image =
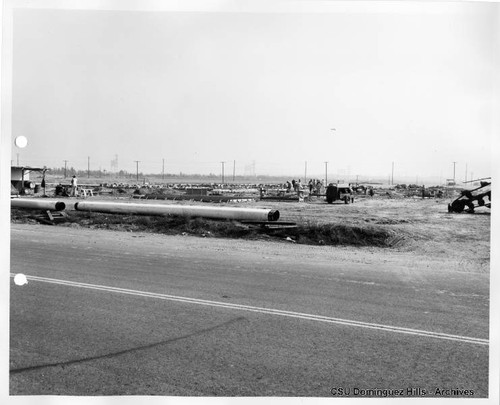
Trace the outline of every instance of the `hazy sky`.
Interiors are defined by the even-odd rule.
[[[457,180],[465,177],[465,163],[476,177],[490,176],[492,138],[495,134],[494,86],[499,70],[498,3],[448,3],[437,6],[428,4],[410,12],[367,12],[275,13],[190,12],[35,9],[14,10],[12,134],[28,136],[29,144],[25,149],[12,149],[12,160],[31,165],[64,166],[64,160],[76,168],[86,169],[89,155],[92,169],[111,169],[110,163],[116,153],[120,169],[135,172],[135,160],[139,160],[140,171],[161,173],[163,157],[167,173],[220,173],[222,160],[230,173],[235,159],[237,175],[254,161],[257,174],[303,174],[306,160],[309,174],[323,174],[326,160],[331,178],[341,175],[388,176],[395,161],[395,175],[452,177],[455,160]]]

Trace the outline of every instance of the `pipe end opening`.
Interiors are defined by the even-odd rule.
[[[268,214],[268,221],[277,221],[279,218],[280,214],[278,210],[271,210]]]
[[[63,202],[59,201],[55,203],[55,210],[60,211],[65,210],[66,206],[67,205]]]

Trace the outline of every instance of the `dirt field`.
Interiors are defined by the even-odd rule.
[[[397,235],[395,244],[392,249],[404,252],[413,252],[438,258],[445,258],[463,261],[465,270],[470,266],[479,266],[484,270],[488,268],[490,253],[490,229],[491,211],[487,208],[479,209],[473,214],[454,214],[448,213],[447,208],[448,201],[444,199],[423,199],[358,198],[354,204],[325,204],[319,201],[315,203],[289,204],[285,206],[276,204],[276,208],[280,209],[281,219],[300,222],[334,223],[364,226],[373,226],[394,231]]]
[[[301,227],[315,229],[324,225],[330,226],[338,232],[344,232],[342,227],[355,228],[359,231],[390,233],[389,247],[383,248],[382,254],[397,253],[411,253],[423,257],[430,257],[456,263],[466,272],[485,272],[489,271],[491,212],[489,208],[478,208],[474,214],[464,213],[448,213],[447,206],[450,199],[394,198],[383,195],[372,197],[359,196],[353,204],[336,203],[328,204],[321,197],[305,202],[288,202],[262,201],[218,204],[182,201],[133,200],[129,197],[116,198],[109,196],[90,197],[89,201],[104,199],[108,201],[177,204],[198,204],[215,206],[258,207],[280,210],[280,221],[291,221],[297,223],[300,232]],[[116,229],[127,231],[147,231],[150,224],[152,232],[158,232],[158,225],[153,229],[158,217],[143,218],[115,215],[112,224],[110,215],[101,214],[101,216],[71,210],[73,203],[81,200],[74,198],[62,198],[66,203],[69,215],[73,218],[71,223],[56,225],[63,226]],[[217,236],[217,232],[210,232],[211,227],[226,226],[213,223],[198,225],[197,232],[186,232],[201,235]],[[293,232],[284,230],[273,238],[293,243],[296,236]],[[35,221],[26,219],[25,210],[13,211],[13,222]],[[225,237],[245,238],[247,236],[236,231],[230,234],[218,232]],[[159,223],[162,228],[159,232],[163,233],[172,223]],[[168,233],[183,233],[172,228]],[[355,252],[357,247],[349,246]],[[260,235],[265,239],[269,235]],[[139,220],[141,226],[136,226]],[[100,223],[96,225],[98,218]]]

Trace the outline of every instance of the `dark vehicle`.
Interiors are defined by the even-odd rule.
[[[338,184],[336,185],[330,183],[326,190],[326,201],[330,204],[336,201],[344,201],[345,204],[350,204],[348,203],[354,202],[354,197],[352,196],[353,192],[351,188],[347,185],[342,185]]]
[[[461,196],[448,205],[448,212],[453,212],[460,213],[464,211],[465,207],[469,207],[468,208],[467,212],[474,212],[474,209],[478,207],[486,207],[491,208],[491,182],[481,181],[479,187],[472,190],[464,190],[461,192]]]

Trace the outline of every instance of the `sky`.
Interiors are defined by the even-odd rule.
[[[135,173],[137,160],[140,172],[165,173],[220,174],[223,161],[226,173],[255,174],[324,176],[326,168],[330,179],[390,177],[394,161],[394,177],[442,180],[453,177],[454,168],[458,180],[491,176],[492,138],[498,135],[498,113],[495,108],[500,73],[498,3],[439,3],[405,8],[404,2],[393,12],[359,8],[346,11],[331,4],[327,10],[238,12],[215,10],[175,11],[87,9],[14,9],[12,56],[12,136],[27,136],[28,147],[11,149],[13,164],[55,167],[70,167],[112,171],[111,161],[118,155],[118,168]]]

